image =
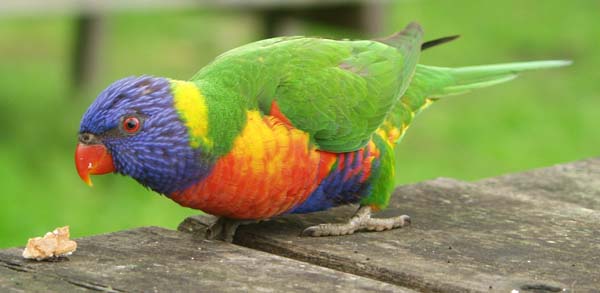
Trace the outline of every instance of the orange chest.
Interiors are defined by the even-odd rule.
[[[319,151],[312,147],[306,133],[283,124],[279,119],[271,116],[262,116],[257,112],[249,112],[247,125],[235,141],[231,152],[217,161],[209,175],[198,183],[182,191],[172,194],[170,198],[182,205],[201,210],[214,215],[240,219],[259,219],[268,218],[282,213],[302,202],[316,189],[323,178],[327,176],[336,159],[336,154]]]

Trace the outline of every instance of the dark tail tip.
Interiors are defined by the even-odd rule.
[[[446,43],[454,40],[460,37],[460,35],[452,35],[454,36],[449,36],[436,39],[425,42],[421,45],[421,50],[425,50],[432,47]]]

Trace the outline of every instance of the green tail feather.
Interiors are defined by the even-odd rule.
[[[540,61],[474,66],[453,68],[418,65],[412,80],[405,94],[389,113],[383,126],[383,130],[390,134],[394,128],[401,131],[396,131],[397,135],[389,135],[391,140],[397,142],[402,136],[416,114],[427,107],[434,101],[442,97],[464,93],[471,90],[490,86],[512,80],[521,72],[531,70],[568,66],[572,61],[558,60]]]
[[[572,61],[558,60],[551,60],[549,61],[539,61],[501,64],[474,66],[455,68],[450,68],[427,66],[423,65],[417,68],[417,73],[420,69],[428,71],[432,71],[440,77],[445,78],[442,82],[442,86],[435,89],[428,97],[432,98],[463,93],[472,89],[481,88],[505,82],[513,79],[521,72],[531,70],[561,67],[570,65]]]

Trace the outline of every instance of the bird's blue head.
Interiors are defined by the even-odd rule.
[[[124,78],[113,83],[100,94],[83,116],[79,132],[79,141],[75,155],[77,169],[81,178],[91,185],[90,175],[115,172],[132,177],[143,185],[163,194],[167,195],[190,185],[208,173],[208,168],[200,148],[194,148],[190,146],[188,129],[174,106],[172,81],[165,78],[146,76]]]

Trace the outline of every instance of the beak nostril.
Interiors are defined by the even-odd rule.
[[[84,144],[93,144],[95,141],[95,137],[91,134],[87,133],[83,133],[79,135],[79,141]]]

